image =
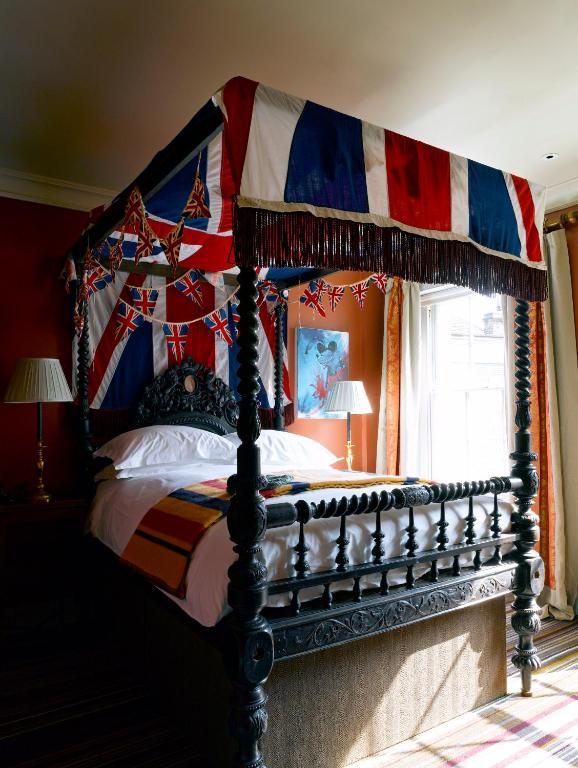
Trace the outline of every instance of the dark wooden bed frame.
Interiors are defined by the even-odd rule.
[[[222,434],[236,430],[241,440],[227,521],[237,558],[229,570],[228,604],[231,612],[212,630],[197,629],[220,649],[233,690],[231,728],[239,749],[233,765],[239,768],[265,768],[259,742],[267,727],[265,684],[274,662],[331,647],[433,617],[513,590],[514,596],[512,624],[520,639],[512,659],[522,676],[522,695],[531,695],[531,673],[541,665],[532,639],[540,626],[536,599],[543,586],[544,566],[534,547],[539,537],[538,520],[531,507],[538,485],[530,434],[530,370],[528,302],[517,300],[515,322],[516,435],[511,476],[478,481],[398,487],[391,491],[358,493],[313,504],[300,500],[266,506],[259,492],[264,483],[257,440],[260,430],[257,396],[259,392],[257,274],[253,267],[239,268],[239,404],[226,385],[209,370],[189,359],[161,375],[146,389],[136,411],[135,425],[162,423],[187,424]],[[270,582],[261,555],[261,542],[267,529],[299,524],[293,577]],[[307,560],[307,524],[311,519],[337,517],[341,520],[333,570],[312,573]],[[347,519],[361,514],[375,516],[371,562],[352,566],[348,560]],[[79,345],[78,385],[83,449],[88,457],[92,449],[88,387],[89,363],[89,329],[86,321]],[[380,515],[391,508],[408,510],[406,554],[385,560]],[[437,548],[426,551],[418,550],[413,512],[415,506],[439,505]],[[445,502],[469,498],[464,541],[451,544],[446,533]],[[283,429],[282,386],[282,306],[276,308],[275,429]],[[485,494],[494,494],[490,538],[475,538],[473,499]],[[502,533],[497,497],[512,491],[517,507],[511,518],[511,533]],[[290,595],[289,608],[267,608],[267,595]],[[301,603],[300,591],[315,585],[323,590],[321,598]],[[402,568],[405,574],[404,586],[389,586],[388,573]],[[381,586],[363,590],[362,578],[378,573]],[[428,576],[418,579],[413,575],[416,564],[429,564]],[[182,382],[191,375],[197,383],[193,393],[187,391]],[[474,552],[473,566],[463,567],[461,556]],[[513,550],[502,559],[502,546],[513,543]],[[451,559],[451,568],[441,568],[438,561]],[[183,621],[196,625],[183,611]],[[82,258],[77,263],[82,280]]]

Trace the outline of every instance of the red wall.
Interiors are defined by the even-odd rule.
[[[289,294],[288,331],[288,351],[292,390],[295,401],[297,396],[296,383],[296,372],[295,329],[299,326],[330,329],[350,332],[349,379],[363,381],[374,413],[366,415],[352,415],[352,441],[354,445],[354,469],[375,471],[378,416],[382,356],[384,303],[382,294],[375,286],[371,286],[363,310],[359,307],[351,292],[346,290],[344,297],[333,314],[329,309],[326,318],[322,318],[311,310],[302,306],[298,299],[303,289],[298,288],[292,289]],[[339,456],[345,456],[346,420],[299,419],[288,430],[316,439]],[[353,272],[338,272],[327,278],[334,284],[348,284],[364,278],[369,273]],[[344,462],[338,466],[346,466]]]
[[[4,198],[0,198],[0,229],[2,241],[3,285],[1,308],[2,342],[0,346],[0,396],[2,400],[16,361],[20,357],[59,357],[69,383],[71,375],[71,342],[68,299],[64,291],[64,283],[59,278],[67,248],[74,242],[87,221],[87,213]],[[5,404],[0,401],[0,485],[11,493],[23,484],[32,485],[35,479],[36,407],[32,404]],[[48,490],[63,494],[72,492],[74,451],[73,408],[71,404],[46,404],[44,408],[45,422],[45,479]]]

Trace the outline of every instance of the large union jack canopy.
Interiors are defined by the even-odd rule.
[[[548,293],[542,249],[542,228],[546,190],[520,177],[459,156],[238,76],[227,83],[93,224],[71,251],[78,264],[97,262],[119,272],[116,282],[92,264],[90,292],[93,316],[91,404],[95,406],[125,404],[130,398],[115,372],[127,369],[127,377],[136,373],[128,358],[148,361],[138,382],[157,374],[183,352],[199,355],[235,386],[234,344],[211,330],[211,321],[196,323],[190,311],[198,305],[199,316],[220,310],[224,279],[230,281],[240,265],[258,266],[261,280],[283,284],[314,269],[363,269],[415,281],[464,285],[478,291],[504,293],[526,300],[544,300]],[[118,323],[129,315],[124,304],[140,312],[147,301],[146,316],[153,324],[133,320],[137,327],[120,335]],[[167,266],[167,276],[160,278],[130,273],[130,261]],[[267,349],[263,382],[271,380],[271,348]],[[135,347],[146,338],[151,355],[142,356]],[[263,341],[271,336],[270,324],[263,332]],[[176,342],[172,336],[177,333],[188,340]],[[202,272],[203,286],[193,282]]]
[[[123,221],[127,201],[136,184],[142,194],[151,226],[158,239],[144,260],[168,263],[162,246],[185,210],[198,171],[203,182],[210,218],[185,219],[177,261],[184,267],[220,272],[248,262],[262,267],[367,269],[421,281],[458,283],[483,292],[502,292],[532,301],[547,297],[545,266],[542,253],[542,230],[546,190],[520,177],[459,156],[238,76],[230,80],[118,198],[76,246],[81,258],[87,243],[95,244]],[[137,231],[124,235],[124,256],[133,257],[140,239]]]

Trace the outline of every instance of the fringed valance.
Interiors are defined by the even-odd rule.
[[[384,228],[374,225],[336,219],[319,218],[308,213],[280,213],[261,209],[237,208],[234,221],[237,264],[242,265],[300,267],[314,265],[320,268],[344,270],[371,270],[402,278],[408,281],[465,286],[483,294],[498,293],[522,297],[530,301],[543,301],[547,296],[546,271],[539,269],[531,269],[518,259],[500,257],[482,252],[469,242],[428,238],[396,228]]]
[[[214,99],[223,111],[225,125],[223,147],[228,159],[230,193],[236,201],[233,234],[237,264],[291,266],[384,271],[413,281],[457,283],[481,292],[501,292],[531,300],[545,300],[547,293],[546,274],[542,254],[541,235],[545,195],[544,189],[517,176],[466,159],[302,99],[296,98],[241,77],[230,81]]]

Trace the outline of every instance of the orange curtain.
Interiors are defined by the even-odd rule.
[[[544,305],[541,303],[530,304],[531,332],[530,336],[531,354],[531,418],[532,448],[539,455],[536,464],[540,479],[540,484],[534,504],[534,511],[539,516],[540,534],[538,550],[545,563],[546,585],[552,589],[555,587],[555,532],[556,514],[554,493],[552,455],[550,432],[550,420],[548,392]]]
[[[400,475],[400,403],[401,381],[401,348],[403,304],[403,282],[401,278],[395,277],[392,282],[389,300],[386,329],[387,361],[386,384],[386,474]]]

